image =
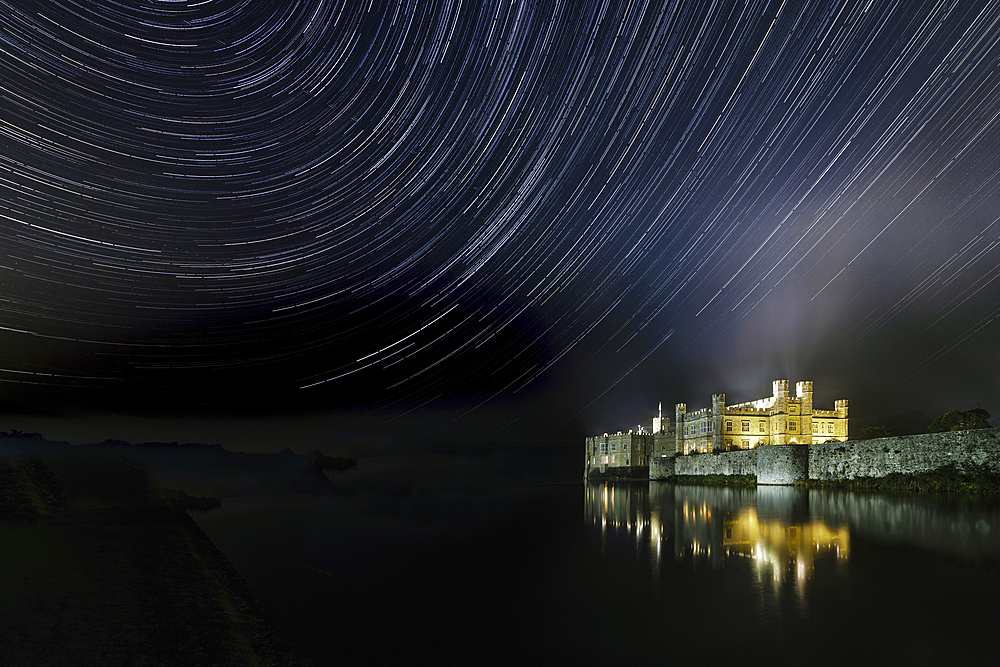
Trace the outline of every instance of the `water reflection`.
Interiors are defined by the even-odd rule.
[[[802,582],[813,578],[818,560],[828,560],[837,571],[844,571],[850,557],[852,536],[885,544],[903,544],[930,550],[958,564],[995,564],[1000,562],[1000,529],[1000,505],[993,499],[898,497],[784,487],[735,488],[685,486],[654,482],[648,484],[606,483],[587,485],[585,492],[585,520],[597,533],[602,554],[610,541],[632,543],[638,555],[649,554],[651,577],[657,583],[665,556],[718,570],[737,562],[748,563],[761,583],[771,581],[777,591],[785,581]]]

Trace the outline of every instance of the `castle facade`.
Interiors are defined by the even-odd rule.
[[[653,419],[653,432],[642,430],[587,437],[585,475],[589,477],[592,471],[630,473],[632,468],[649,466],[649,458],[754,448],[767,445],[812,444],[848,440],[848,400],[836,400],[833,410],[816,409],[813,405],[813,382],[797,381],[795,396],[790,396],[788,380],[775,380],[772,384],[772,396],[727,406],[724,394],[713,394],[711,406],[688,413],[686,403],[676,404],[673,430],[669,419],[662,416]]]

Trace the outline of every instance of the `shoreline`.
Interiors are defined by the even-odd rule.
[[[0,633],[7,665],[71,664],[80,666],[115,664],[234,666],[241,665],[284,665],[308,667],[314,663],[293,649],[263,608],[255,591],[188,513],[168,500],[149,497],[122,502],[85,495],[60,494],[47,467],[37,460],[29,465],[20,460],[3,462],[4,519],[0,520],[0,552],[5,554],[0,572],[0,605],[7,619]]]

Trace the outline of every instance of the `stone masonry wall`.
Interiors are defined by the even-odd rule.
[[[810,458],[809,445],[773,445],[760,447],[754,450],[757,454],[757,485],[790,485],[798,481],[808,479]]]
[[[757,475],[757,450],[741,450],[739,451],[696,454],[676,457],[675,464],[675,475]]]
[[[650,459],[649,474],[651,480],[662,480],[675,476],[675,463],[677,459],[673,456],[661,457],[658,456]]]
[[[979,429],[965,431],[895,437],[853,442],[834,442],[811,446],[809,454],[809,479],[818,480],[852,479],[858,477],[880,477],[892,473],[912,473],[927,472],[954,463],[962,470],[968,464],[987,466],[992,472],[1000,474],[1000,429]]]
[[[928,472],[954,463],[960,469],[981,465],[1000,475],[1000,429],[982,429],[957,432],[896,437],[862,441],[834,442],[812,445],[769,445],[750,450],[731,451],[672,457],[652,457],[649,468],[641,467],[609,469],[604,478],[634,478],[648,474],[650,479],[663,479],[676,475],[755,475],[759,484],[790,484],[799,479],[826,480],[851,479],[858,477],[879,477],[894,473],[913,473]]]

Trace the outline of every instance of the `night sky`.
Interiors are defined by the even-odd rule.
[[[818,408],[847,397],[859,425],[915,409],[927,416],[978,405],[1000,414],[1000,3],[982,1],[720,2],[337,2],[325,0],[139,0],[99,2],[0,0],[0,408],[8,414],[188,416],[343,412],[398,425],[431,413],[467,431],[597,433],[649,422],[658,402],[703,407],[719,391],[732,403],[769,395],[772,379],[814,380]]]

